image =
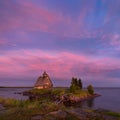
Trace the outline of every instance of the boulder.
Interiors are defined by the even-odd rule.
[[[59,110],[57,111],[51,112],[46,115],[49,116],[53,116],[51,117],[56,118],[63,119],[67,117],[67,113],[65,111]]]
[[[33,120],[42,120],[43,117],[41,115],[37,115],[35,116],[34,116],[30,119]]]

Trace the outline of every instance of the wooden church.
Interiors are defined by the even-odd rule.
[[[34,86],[35,89],[41,89],[52,88],[53,86],[52,81],[51,81],[49,76],[45,71],[42,76],[38,77],[38,78]]]

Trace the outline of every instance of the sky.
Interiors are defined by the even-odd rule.
[[[71,78],[74,77],[81,78],[85,87],[89,84],[92,84],[97,87],[120,87],[120,0],[0,0],[0,86],[33,86],[39,76],[45,71],[48,73],[55,86],[70,86]]]

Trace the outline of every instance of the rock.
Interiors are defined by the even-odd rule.
[[[99,112],[90,112],[89,110],[89,112],[83,109],[77,108],[73,108],[75,109],[66,110],[66,112],[75,116],[79,119],[82,120],[120,120],[117,118],[112,116],[106,115],[102,113],[102,110],[99,110]]]
[[[96,110],[94,113],[92,110],[86,109],[76,108],[72,108],[70,109],[66,109],[65,111],[61,110],[56,111],[52,112],[49,113],[43,116],[38,115],[31,118],[33,119],[30,120],[63,120],[70,119],[71,117],[75,119],[76,120],[120,120],[120,119],[115,117],[104,114],[102,113],[107,110],[101,110],[103,109]]]
[[[0,114],[5,112],[5,108],[1,103],[0,106]]]
[[[63,119],[67,117],[67,113],[65,111],[59,110],[57,111],[51,112],[47,114],[47,116],[51,116],[55,118],[58,118]]]
[[[33,120],[42,120],[43,117],[41,115],[37,115],[35,116],[34,116],[30,119]]]
[[[75,116],[79,119],[82,120],[87,120],[86,117],[87,113],[78,108],[73,109],[67,110],[66,111],[66,112]]]

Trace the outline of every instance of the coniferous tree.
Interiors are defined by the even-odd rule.
[[[71,84],[74,84],[76,87],[77,83],[77,78],[72,77],[72,80]]]
[[[79,80],[81,81],[77,80],[77,78],[72,77],[72,83],[71,81],[70,91],[74,93],[77,92],[82,89],[82,85],[81,80]]]
[[[70,88],[70,92],[71,92],[75,93],[76,89],[77,82],[76,78],[72,77],[71,85]]]
[[[75,93],[76,92],[76,88],[75,84],[71,84],[70,88],[70,92]]]
[[[82,83],[82,81],[79,77],[78,84],[79,87],[81,91],[82,90],[82,86],[83,88]]]

